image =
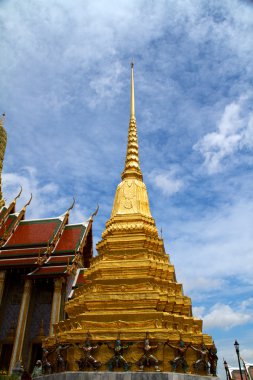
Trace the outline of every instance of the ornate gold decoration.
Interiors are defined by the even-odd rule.
[[[27,206],[29,206],[31,202],[32,198],[32,193],[28,202],[27,202],[19,213],[14,223],[10,229],[7,229],[5,225],[4,229],[4,233],[0,240],[0,247],[1,247],[5,244],[9,237],[13,232],[15,230],[19,223],[23,218],[25,214]],[[22,191],[22,186],[20,192],[17,196],[16,196],[9,207],[7,212],[6,215],[10,215],[8,213],[10,209],[11,206],[15,208],[16,200],[20,195]]]
[[[16,202],[17,200],[20,196],[22,192],[22,186],[20,186],[20,190],[18,194],[13,200],[10,204],[8,208],[6,210],[5,214],[4,214],[0,223],[0,228],[4,225],[7,220],[10,213],[14,213],[15,211]]]
[[[2,189],[1,180],[3,165],[4,156],[7,142],[7,134],[5,129],[4,128],[5,115],[4,112],[0,118],[0,208],[4,206],[5,202],[2,195]]]
[[[68,258],[67,273],[70,274],[76,274],[77,269],[83,267],[83,264],[82,255],[79,248],[78,251],[76,249],[71,265],[69,265],[69,260]],[[78,245],[80,248],[80,243],[79,241]]]
[[[139,342],[144,340],[146,336],[159,343],[156,353],[157,359],[163,363],[163,371],[170,370],[169,360],[173,360],[173,350],[165,344],[168,340],[175,345],[182,339],[188,344],[212,346],[212,340],[210,336],[202,333],[202,321],[192,316],[191,300],[183,294],[182,284],[177,283],[174,268],[165,252],[163,240],[159,235],[155,222],[150,211],[147,191],[143,180],[139,162],[137,133],[134,104],[134,76],[132,63],[131,68],[131,97],[130,118],[125,168],[122,174],[122,181],[117,187],[111,216],[102,235],[102,239],[97,245],[98,256],[93,259],[90,267],[84,274],[84,285],[75,291],[75,297],[65,304],[65,310],[69,318],[54,325],[55,334],[45,341],[45,347],[52,347],[56,341],[56,333],[60,342],[69,343],[85,341],[86,331],[89,330],[92,340],[105,344],[99,350],[98,360],[104,363],[108,362],[111,355],[106,342],[113,342],[120,335],[120,339],[124,342],[132,342],[131,348],[125,353],[127,362],[136,363],[140,356]],[[74,364],[78,357],[78,350],[74,348],[68,351],[68,362],[72,365],[71,370],[77,369]],[[190,350],[187,360],[189,364],[193,364],[196,359],[196,353]],[[139,366],[133,365],[130,370],[137,371]],[[107,370],[104,365],[100,370]]]
[[[48,259],[51,255],[58,241],[62,234],[66,224],[67,224],[70,212],[73,208],[75,204],[75,199],[73,196],[73,201],[70,207],[69,207],[65,213],[63,220],[60,227],[58,231],[55,235],[52,241],[50,243],[50,240],[48,241],[46,250],[41,254],[41,252],[39,252],[36,262],[36,263],[38,266],[42,266]]]

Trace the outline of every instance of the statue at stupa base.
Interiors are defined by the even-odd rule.
[[[89,370],[97,370],[101,367],[102,363],[93,356],[96,351],[98,350],[99,346],[98,344],[93,344],[91,340],[90,339],[91,337],[88,331],[87,336],[85,342],[81,344],[75,344],[74,342],[73,346],[79,348],[80,351],[82,351],[82,355],[76,362],[78,365],[80,371]]]
[[[121,330],[120,332],[115,330],[113,334],[108,331],[101,332],[99,336],[97,331],[93,333],[89,329],[89,347],[95,348],[92,364],[88,366],[84,356],[80,356],[80,348],[82,345],[78,343],[77,334],[73,334],[71,338],[68,331],[69,346],[64,355],[65,359],[68,364],[67,370],[72,371],[129,371],[137,372],[141,371],[146,372],[160,371],[165,372],[175,372],[192,374],[196,373],[196,367],[194,365],[199,359],[199,352],[189,348],[194,341],[194,348],[201,350],[202,344],[201,336],[197,336],[190,342],[190,336],[170,333],[170,337],[174,335],[175,340],[170,339],[168,345],[168,333],[164,333],[164,340],[157,339],[162,336],[158,331],[145,333],[136,331],[129,332]],[[179,350],[182,340],[187,348],[182,355],[185,361],[177,360],[178,354],[175,355],[175,349]],[[206,368],[202,367],[197,370],[198,375],[208,375]],[[145,351],[145,344],[140,345],[142,341],[146,342],[147,333],[149,337],[148,342],[149,349]],[[208,338],[205,341],[208,346],[212,347],[213,343]],[[87,331],[80,332],[78,336],[87,336]],[[51,342],[47,339],[47,345],[54,344],[53,339],[50,338]],[[62,340],[66,341],[67,335],[62,334]],[[140,349],[144,349],[144,355],[140,356]],[[84,366],[80,363],[85,361]],[[59,341],[61,337],[57,334]],[[173,367],[172,363],[177,365]],[[109,333],[111,336],[109,340]]]
[[[144,347],[142,347],[144,353],[136,363],[137,366],[139,366],[139,370],[142,371],[143,371],[145,367],[151,368],[153,366],[156,372],[160,372],[159,364],[160,364],[158,359],[154,356],[153,351],[157,350],[158,349],[158,345],[151,345],[149,342],[149,338],[148,340],[147,336],[144,342]]]

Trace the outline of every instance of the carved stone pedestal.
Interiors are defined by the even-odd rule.
[[[213,380],[219,380],[219,377],[207,376],[203,376],[187,374],[167,372],[113,372],[66,372],[62,373],[59,373],[48,375],[42,377],[38,377],[37,380]]]

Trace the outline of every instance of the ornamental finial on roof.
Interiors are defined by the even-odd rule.
[[[32,192],[29,200],[24,206],[23,209],[25,211],[27,207],[28,206],[29,206],[31,202],[33,197]]]
[[[21,196],[22,190],[23,190],[21,184],[20,186],[20,190],[16,197],[14,199],[15,204],[16,202],[16,200]]]
[[[76,202],[74,197],[73,196],[73,201],[71,205],[68,209],[67,212],[68,212],[74,208],[75,202]]]
[[[142,174],[140,168],[139,160],[138,145],[137,128],[136,124],[135,111],[135,106],[134,83],[134,64],[135,63],[131,62],[131,80],[130,103],[130,118],[128,136],[128,140],[127,151],[126,155],[125,168],[122,174],[122,180],[128,177],[135,178],[142,180]]]
[[[97,205],[97,207],[95,211],[91,216],[89,220],[92,222],[94,217],[96,216],[99,210],[99,205]]]

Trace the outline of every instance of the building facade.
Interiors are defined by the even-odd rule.
[[[42,357],[42,339],[53,334],[53,325],[66,317],[64,306],[69,297],[73,296],[74,291],[82,282],[82,275],[84,270],[89,267],[92,256],[92,216],[88,221],[78,224],[69,224],[69,215],[75,203],[61,216],[47,219],[28,220],[25,218],[26,210],[32,200],[32,196],[20,211],[16,211],[16,199],[21,196],[22,188],[19,193],[7,207],[1,195],[0,202],[1,206],[0,211],[0,370],[11,371],[20,360],[24,367],[31,371],[36,361]],[[3,126],[3,117],[0,124],[0,170],[2,170],[3,159],[6,142],[6,133]]]

